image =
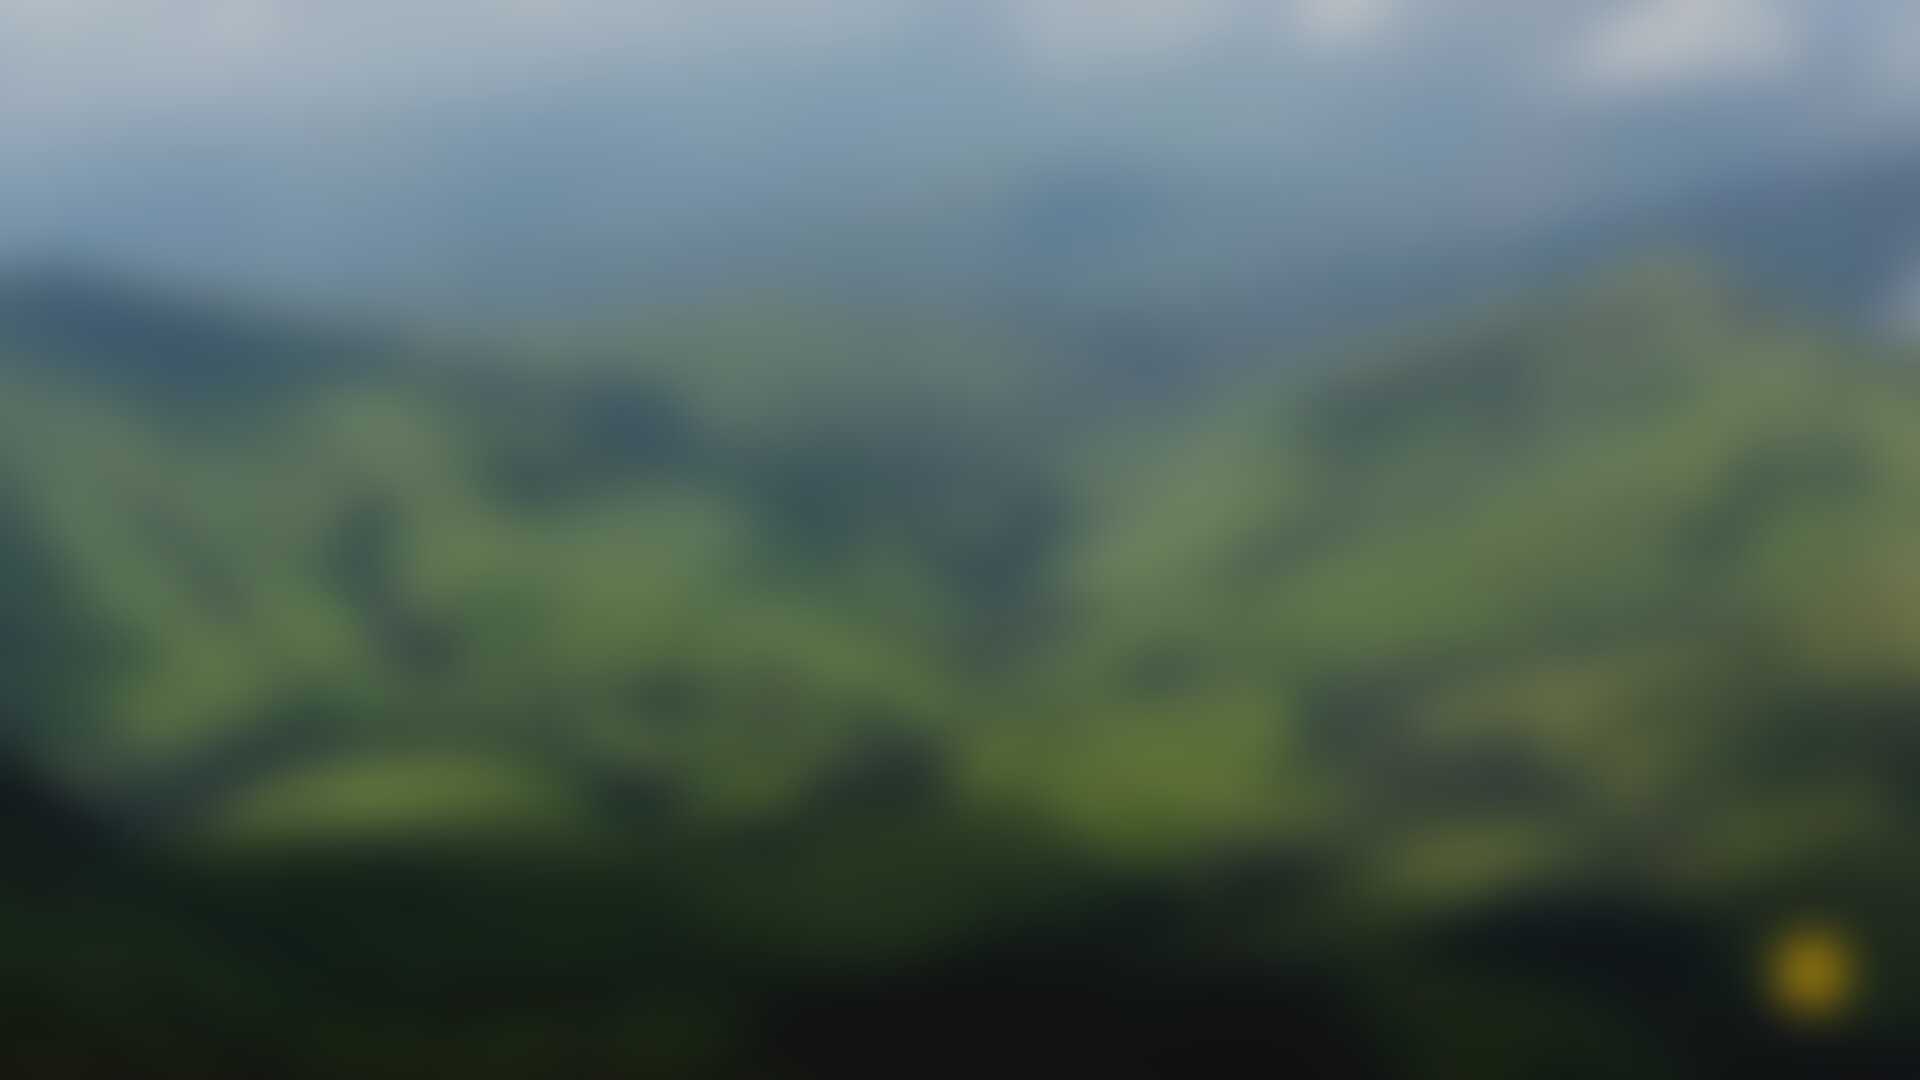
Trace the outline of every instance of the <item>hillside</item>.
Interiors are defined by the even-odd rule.
[[[1903,915],[1920,884],[1908,858],[1920,661],[1920,382],[1905,363],[1787,323],[1693,268],[1659,264],[1382,342],[1332,365],[1259,366],[1204,399],[1158,410],[1090,392],[1086,373],[1008,335],[767,309],[651,326],[617,339],[471,347],[307,333],[75,287],[0,302],[0,613],[0,717],[19,768],[0,773],[0,805],[31,805],[20,852],[85,822],[93,872],[4,898],[25,950],[8,960],[52,1035],[22,1060],[112,1063],[198,1030],[209,1050],[278,1061],[296,1027],[323,1032],[297,1052],[319,1073],[413,1053],[480,1072],[556,1048],[598,1067],[752,1071],[756,1053],[803,1073],[842,1074],[955,1037],[969,1016],[1059,1010],[1054,1044],[1124,1064],[1231,1043],[1356,1074],[1536,1075],[1570,1045],[1606,1047],[1598,1072],[1696,1074],[1902,1054],[1911,1048],[1920,940]],[[1875,951],[1872,1007],[1841,1041],[1794,1042],[1756,1006],[1747,955],[1775,926],[1811,910],[1842,919]],[[73,989],[60,943],[107,927],[123,947],[90,989]],[[979,1066],[1015,1039],[997,1027],[931,1070]],[[99,1017],[170,1000],[116,1044],[96,1042]],[[93,922],[57,915],[66,896],[103,897]]]

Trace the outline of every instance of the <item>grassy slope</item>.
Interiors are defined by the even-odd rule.
[[[37,353],[0,374],[0,449],[35,582],[69,581],[44,615],[94,629],[63,646],[90,692],[49,684],[19,736],[107,813],[167,841],[210,842],[214,869],[162,889],[269,940],[306,939],[339,973],[279,981],[336,1006],[337,984],[387,983],[425,1031],[460,1034],[457,986],[492,977],[520,987],[477,1009],[571,1033],[580,1001],[665,1022],[687,1007],[723,1029],[738,1002],[710,981],[739,964],[759,986],[863,958],[881,969],[1059,911],[1100,911],[1137,889],[1180,897],[1172,925],[1250,957],[1323,934],[1363,984],[1356,999],[1441,1059],[1480,1053],[1419,1004],[1420,985],[1536,1011],[1539,1030],[1663,1039],[1629,1023],[1634,992],[1549,967],[1497,974],[1370,949],[1488,920],[1516,897],[1629,895],[1674,919],[1718,920],[1674,947],[1719,971],[1748,929],[1805,904],[1846,908],[1884,950],[1883,1024],[1906,1008],[1913,936],[1877,910],[1920,891],[1896,853],[1910,820],[1920,601],[1907,555],[1920,535],[1920,390],[1905,370],[1759,317],[1688,271],[1624,274],[1562,299],[1385,347],[1334,372],[1248,386],[1184,415],[1116,423],[1073,384],[1000,342],[784,318],[668,333],[526,361],[406,356],[171,396],[113,366]],[[341,846],[425,841],[485,864],[412,900],[452,919],[406,916],[391,874],[343,869]],[[506,886],[532,859],[558,882],[541,901]],[[369,1015],[346,1010],[341,1047],[384,1038]],[[274,962],[240,934],[242,966]],[[1729,1005],[1726,974],[1697,993]]]

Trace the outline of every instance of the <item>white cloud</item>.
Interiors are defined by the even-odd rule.
[[[1920,0],[0,0],[0,128],[37,109],[71,126],[90,112],[160,111],[180,101],[265,109],[290,101],[304,109],[336,101],[375,108],[456,83],[496,96],[555,72],[568,76],[590,63],[624,71],[694,67],[716,58],[750,71],[769,56],[811,57],[916,32],[964,10],[980,34],[954,49],[1010,47],[1042,71],[1130,73],[1161,64],[1203,64],[1216,46],[1241,40],[1273,51],[1277,68],[1305,55],[1333,61],[1299,77],[1351,72],[1360,78],[1397,77],[1388,65],[1356,62],[1392,45],[1396,66],[1448,75],[1463,69],[1520,97],[1541,94],[1539,67],[1554,66],[1553,83],[1610,100],[1732,80],[1752,80],[1793,68],[1809,50],[1808,30],[1860,21],[1905,28],[1856,46],[1882,93],[1911,93],[1920,23],[1894,18]]]
[[[1575,46],[1572,74],[1580,89],[1608,96],[1630,96],[1698,85],[1763,78],[1791,71],[1801,59],[1805,33],[1796,13],[1776,0],[1639,0],[1606,13]]]
[[[913,17],[914,0],[0,0],[0,83],[12,100],[0,99],[0,113],[18,110],[25,99],[64,109],[173,101],[246,100],[286,93],[305,99],[360,97],[395,85],[416,87],[446,80],[507,82],[543,67],[564,70],[582,56],[596,55],[630,63],[680,63],[697,58],[830,49],[886,33]]]
[[[1031,56],[1045,64],[1072,68],[1189,59],[1241,32],[1267,30],[1279,33],[1284,50],[1343,55],[1371,48],[1393,35],[1405,19],[1407,0],[1003,0],[1003,9],[1016,38]]]
[[[1316,51],[1343,52],[1371,47],[1381,42],[1396,30],[1403,14],[1401,0],[1293,0],[1287,23],[1295,38]]]
[[[1046,66],[1073,69],[1158,60],[1189,54],[1193,49],[1217,40],[1232,26],[1240,6],[1235,0],[1009,0],[1005,11],[1017,40],[1034,61]]]
[[[1889,19],[1886,30],[1875,44],[1869,72],[1883,101],[1898,106],[1908,106],[1920,102],[1920,6],[1893,14]]]

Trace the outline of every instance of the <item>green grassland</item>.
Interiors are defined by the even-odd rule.
[[[1269,357],[1160,401],[1110,390],[1097,365],[966,326],[779,309],[704,312],[622,333],[479,345],[332,337],[114,301],[0,325],[0,711],[7,748],[54,791],[0,836],[26,871],[4,891],[4,964],[20,1018],[13,1059],[52,1073],[445,1072],[844,1074],[863,1064],[822,1051],[922,1030],[862,990],[1051,969],[1017,944],[1041,939],[1068,973],[1120,967],[1144,1039],[1199,1031],[1187,1004],[1250,971],[1289,973],[1214,1000],[1252,1008],[1307,1061],[1361,1047],[1345,1075],[1532,1076],[1573,1052],[1597,1075],[1732,1072],[1806,1053],[1757,1008],[1746,957],[1778,920],[1837,912],[1872,952],[1873,990],[1838,1054],[1893,1053],[1919,1016],[1915,770],[1920,762],[1920,380],[1903,354],[1796,325],[1686,265],[1659,263],[1359,346],[1335,358]],[[924,1012],[962,1014],[981,999],[931,996]],[[1339,1023],[1315,1019],[1307,999],[1338,1001]]]

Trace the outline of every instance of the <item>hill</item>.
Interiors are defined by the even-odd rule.
[[[317,1072],[403,1056],[508,1072],[543,1045],[607,1068],[859,1070],[999,1017],[951,1067],[1011,1049],[1018,1010],[1057,1008],[1079,1052],[1128,1063],[1236,1044],[1353,1074],[1530,1074],[1574,1044],[1605,1054],[1597,1069],[1695,1073],[1781,1067],[1806,1048],[1755,1005],[1748,951],[1801,912],[1834,912],[1875,949],[1874,1009],[1824,1055],[1903,1055],[1920,971],[1905,911],[1920,885],[1908,859],[1920,603],[1907,556],[1920,536],[1920,386],[1905,362],[1795,326],[1688,266],[1653,265],[1372,346],[1332,367],[1262,367],[1212,394],[1161,409],[1090,393],[1083,373],[1005,335],[765,309],[652,326],[618,339],[467,347],[299,337],[297,366],[218,319],[82,290],[56,306],[87,348],[52,349],[44,316],[0,324],[0,577],[33,601],[0,612],[8,744],[65,785],[32,784],[33,806],[76,805],[123,838],[99,857],[135,879],[89,930],[28,897],[9,909],[30,938],[116,929],[124,960],[90,992],[59,990],[58,947],[37,978],[55,1030],[115,1061],[98,1019],[154,993],[141,964],[204,972],[191,992],[118,1039],[163,1039],[204,1008],[224,1018],[210,1045],[280,1061],[290,1032],[318,1023],[327,1048],[298,1050]],[[221,354],[247,395],[167,392],[218,377],[189,357]],[[251,979],[275,991],[235,1012],[228,997]],[[214,343],[152,356],[149,341]]]

